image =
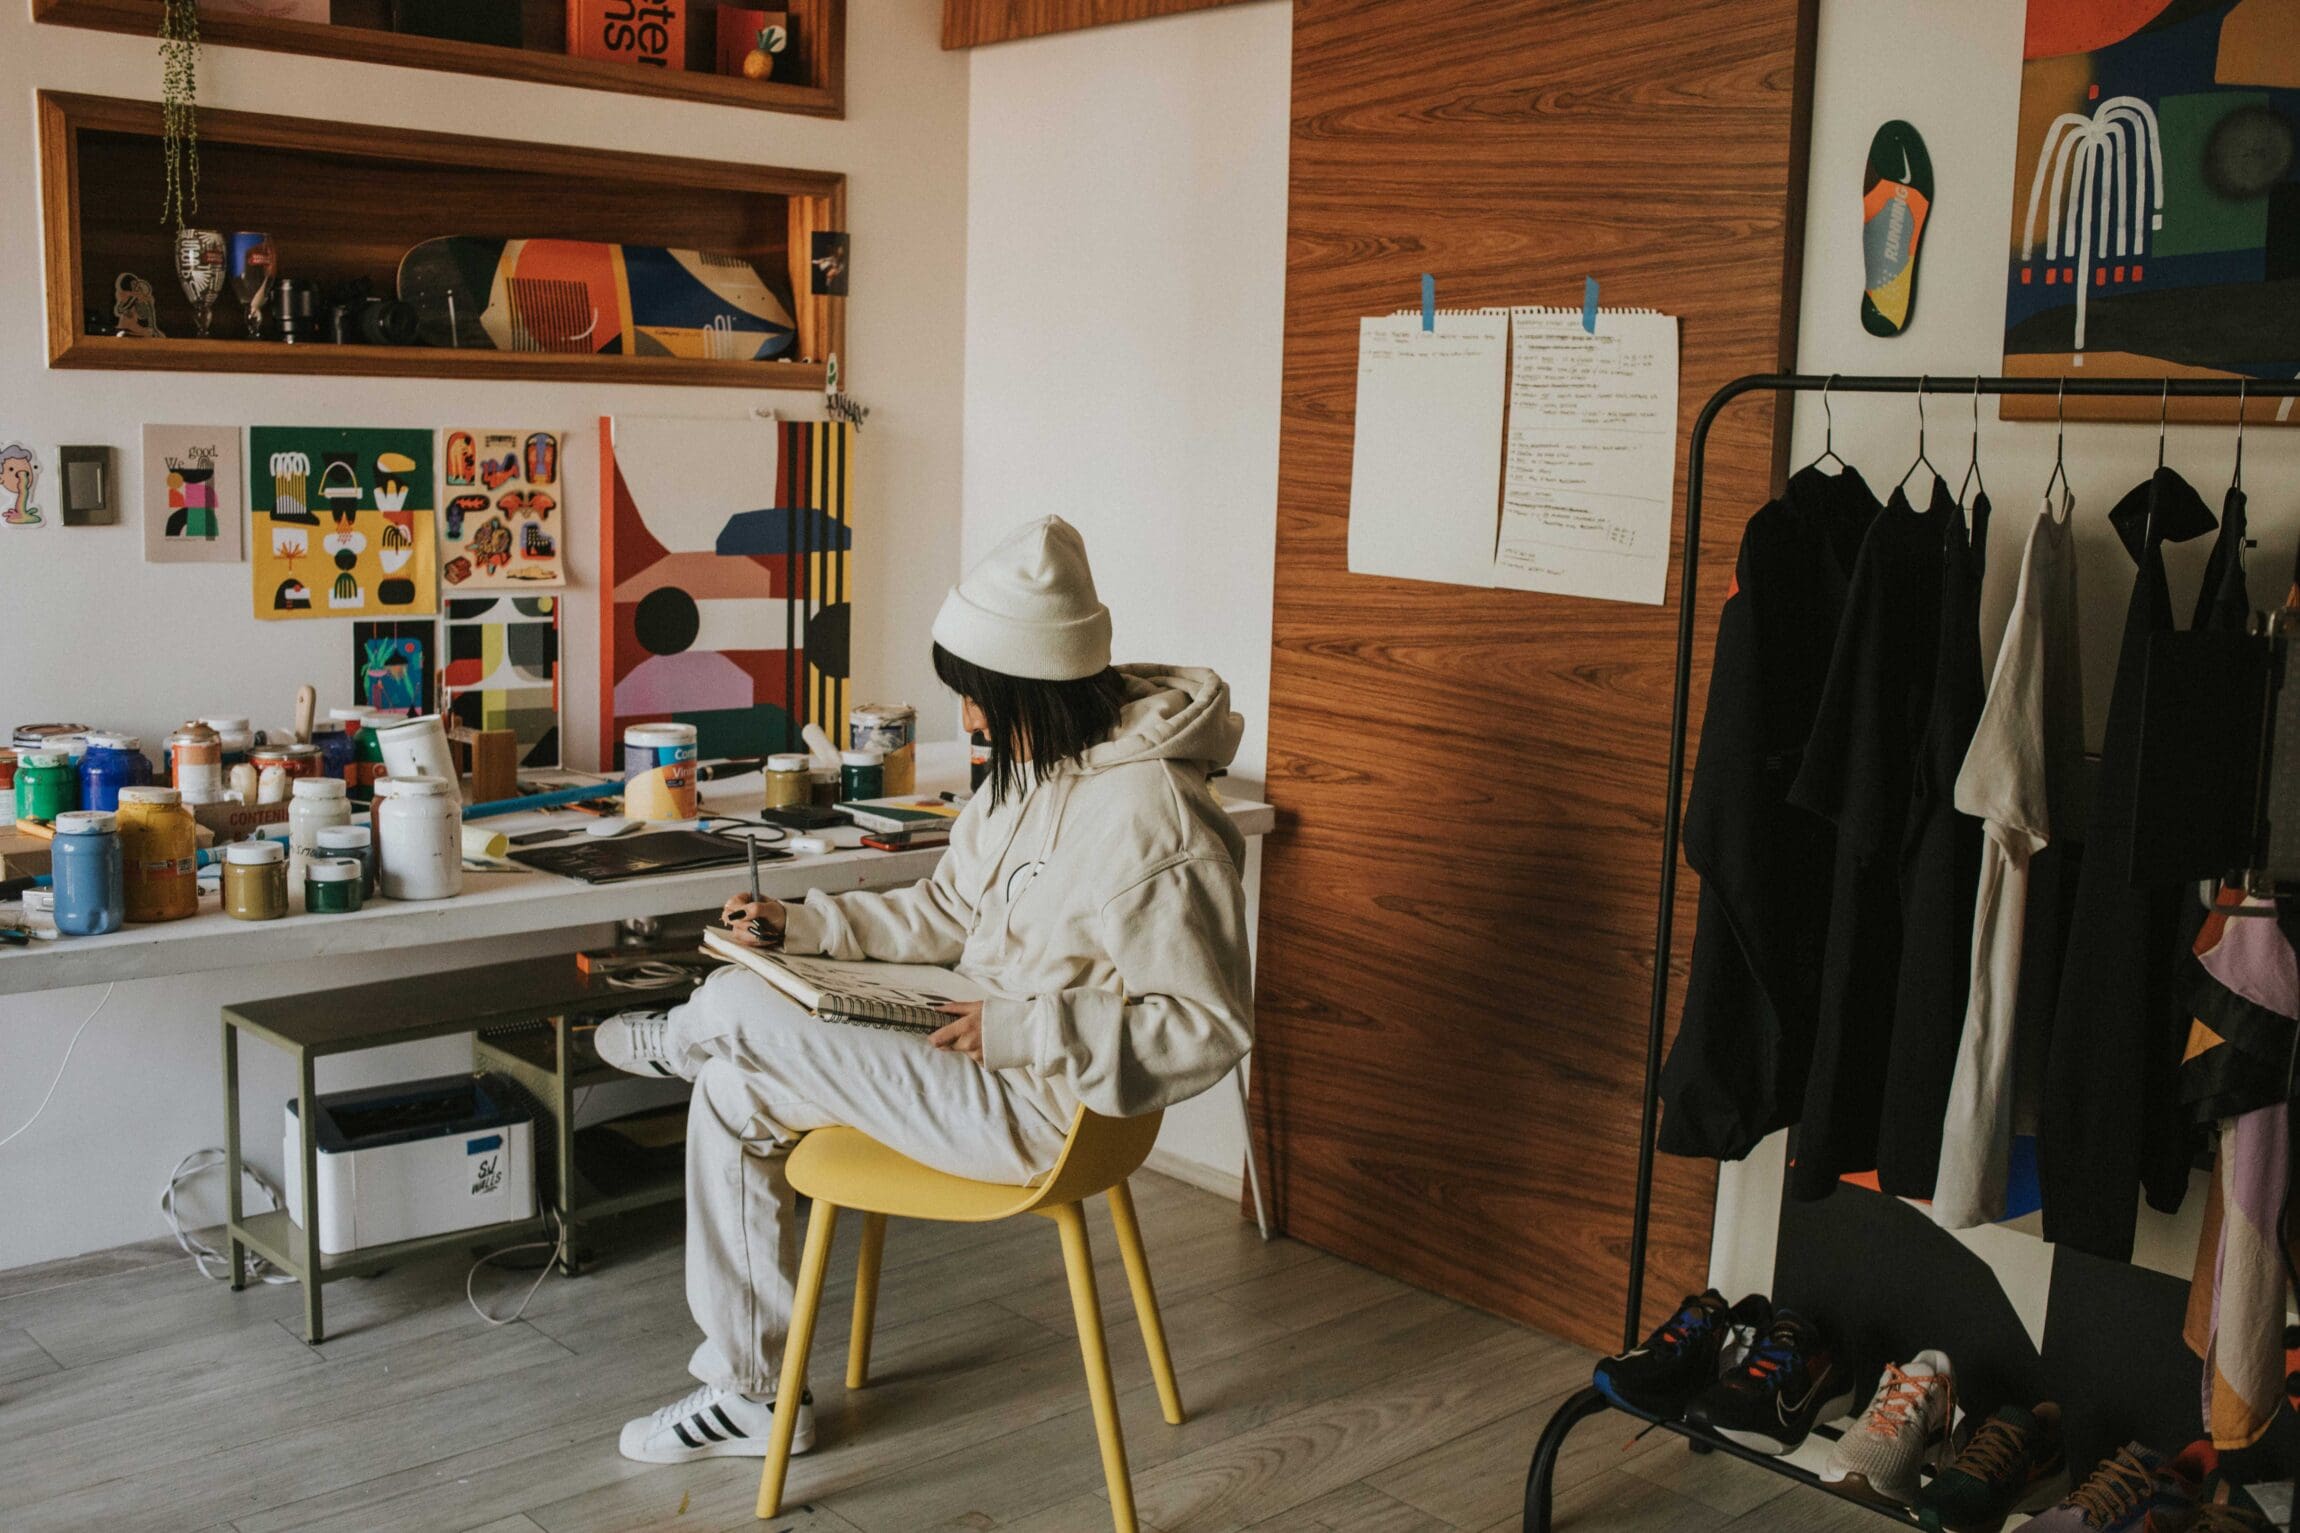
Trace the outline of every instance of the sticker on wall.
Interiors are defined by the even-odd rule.
[[[441,461],[441,576],[448,592],[553,588],[566,584],[562,558],[559,469],[560,439],[557,433],[537,430],[457,429],[445,433]]]
[[[436,612],[438,603],[433,521],[433,435],[430,431],[374,428],[254,427],[248,440],[252,602],[257,618],[425,616]]]
[[[353,624],[353,695],[357,706],[415,714],[434,712],[437,698],[436,628],[431,620],[355,622]]]
[[[35,450],[20,442],[10,442],[0,448],[0,525],[19,527],[38,525],[44,520],[37,503],[40,468]]]
[[[548,594],[529,596],[493,595],[447,597],[442,628],[442,710],[457,722],[480,729],[511,729],[517,736],[520,768],[555,768],[560,765],[558,644],[559,598]]]
[[[244,554],[240,485],[240,440],[237,426],[145,425],[141,436],[145,558],[147,562],[238,562]]]

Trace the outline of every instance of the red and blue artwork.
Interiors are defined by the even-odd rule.
[[[2290,379],[2300,375],[2300,7],[2284,0],[2029,0],[2010,237],[2005,372],[2025,376]],[[2067,400],[2069,417],[2155,418],[2156,400]],[[2233,418],[2233,401],[2178,401],[2173,412],[2191,419]],[[2051,414],[2052,398],[2007,399],[2007,415]],[[2272,401],[2253,404],[2253,420],[2275,419]]]
[[[813,721],[840,739],[847,702],[853,427],[827,422],[766,423],[622,417],[601,421],[602,558],[608,610],[602,620],[602,769],[615,770],[623,729],[642,722],[694,724],[702,757],[737,757],[804,748],[800,728]]]

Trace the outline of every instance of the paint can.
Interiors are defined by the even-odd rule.
[[[764,777],[765,788],[764,801],[766,807],[774,808],[804,805],[809,801],[809,756],[794,753],[771,755],[766,759]]]
[[[197,913],[196,859],[197,841],[193,816],[182,804],[178,789],[154,786],[128,786],[119,790],[118,830],[124,865],[126,919],[131,922],[160,922],[187,918]]]
[[[696,761],[698,748],[697,731],[693,725],[666,723],[630,725],[624,733],[624,762],[626,777],[624,812],[628,818],[651,821],[683,821],[697,817]]]
[[[462,879],[461,808],[454,784],[436,779],[392,777],[377,783],[373,835],[380,892],[388,899],[421,901],[448,898],[460,892]]]
[[[843,799],[850,801],[888,797],[884,753],[876,750],[848,750],[841,753],[841,778]]]
[[[849,711],[849,745],[856,750],[876,750],[884,753],[884,795],[908,795],[915,792],[917,720],[916,708],[906,704],[859,706]]]
[[[227,768],[248,760],[255,744],[255,735],[246,716],[215,716],[202,718],[199,722],[214,731],[218,736],[222,755],[222,764]]]
[[[436,714],[416,716],[381,726],[376,732],[385,774],[394,779],[428,778],[454,785],[459,781],[442,718]]]
[[[35,750],[19,754],[14,786],[16,818],[51,823],[57,815],[77,808],[77,778],[68,756],[58,750]]]
[[[356,723],[349,725],[339,720],[332,719],[314,724],[312,744],[320,751],[321,776],[349,783],[357,758]]]
[[[222,737],[215,729],[197,721],[189,721],[167,737],[165,745],[169,782],[187,794],[220,790],[224,786]]]
[[[339,779],[322,777],[293,780],[289,815],[290,879],[298,878],[302,867],[318,856],[318,838],[321,830],[350,825],[351,816],[347,785]]]
[[[57,751],[76,759],[84,753],[90,726],[74,723],[49,723],[16,726],[10,743],[18,752],[35,751]]]
[[[352,913],[361,909],[364,903],[364,876],[362,863],[352,858],[317,858],[307,863],[304,886],[306,912],[312,914],[333,914]]]
[[[289,743],[281,745],[260,745],[251,750],[249,760],[261,772],[270,765],[280,767],[283,776],[291,780],[302,778],[316,778],[322,775],[322,759],[318,748],[312,744]]]
[[[13,827],[16,819],[14,785],[17,768],[17,756],[12,749],[0,748],[0,830]]]
[[[122,788],[147,784],[151,779],[151,764],[141,751],[138,737],[106,732],[91,732],[86,738],[88,747],[78,763],[80,809],[109,812],[117,809],[119,792]]]
[[[288,889],[286,852],[279,842],[260,839],[233,843],[225,848],[222,881],[223,909],[233,919],[252,921],[280,919],[288,914]]]
[[[59,934],[73,936],[99,935],[118,930],[124,921],[123,853],[114,813],[77,811],[57,816],[52,850],[53,908],[55,926]]]

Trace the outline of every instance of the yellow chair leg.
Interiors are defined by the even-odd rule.
[[[756,1516],[762,1520],[779,1515],[799,1410],[806,1387],[809,1352],[840,1208],[818,1198],[813,1205],[796,1287],[771,1434],[756,1506]]]
[[[1186,1418],[1175,1376],[1140,1229],[1128,1182],[1122,1180],[1107,1190],[1112,1218],[1165,1421],[1173,1425],[1182,1425]]]
[[[1116,1533],[1138,1533],[1129,1472],[1103,1330],[1087,1230],[1081,1206],[1073,1202],[1043,1211],[1056,1222],[1060,1233],[1092,1409],[1096,1424]]]
[[[846,1378],[846,1389],[857,1390],[867,1387],[879,1278],[888,1216],[873,1212],[866,1215],[858,1260]]]

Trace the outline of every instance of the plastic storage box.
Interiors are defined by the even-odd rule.
[[[463,1075],[329,1094],[315,1098],[320,1251],[331,1254],[534,1217],[536,1209],[532,1112],[514,1091],[490,1076]],[[288,1211],[300,1228],[302,1201],[298,1105],[292,1098],[285,1106],[283,1147]]]

